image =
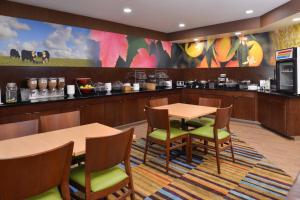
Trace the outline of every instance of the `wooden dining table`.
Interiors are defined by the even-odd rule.
[[[212,107],[196,105],[191,104],[179,103],[174,103],[176,104],[171,104],[155,107],[153,108],[158,109],[167,109],[170,117],[180,118],[181,120],[181,125],[183,129],[186,128],[185,125],[185,120],[189,120],[200,117],[212,114],[216,112],[217,110],[217,108],[216,107]]]
[[[122,131],[108,126],[97,123],[90,124],[64,129],[48,132],[26,136],[17,138],[9,139],[0,141],[0,159],[12,158],[30,155],[40,153],[49,150],[67,143],[67,142],[74,141],[74,145],[73,154],[75,156],[81,155],[85,153],[86,138],[91,137],[99,137],[108,136],[120,133]]]

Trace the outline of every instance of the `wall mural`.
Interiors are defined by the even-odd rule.
[[[239,37],[227,37],[198,42],[188,43],[180,45],[181,49],[187,54],[187,58],[185,60],[188,62],[187,65],[193,68],[205,68],[212,67],[210,68],[227,67],[250,67],[267,66],[271,65],[272,61],[270,59],[272,51],[270,43],[271,42],[269,33],[261,33],[259,34],[250,35]]]
[[[172,52],[176,53],[176,49],[172,50],[174,46],[171,42],[161,41],[138,37],[102,31],[63,25],[48,23],[32,20],[4,16],[0,16],[0,66],[60,66],[83,67],[129,67],[136,68],[140,67],[147,68],[177,66],[176,55],[172,55]]]
[[[299,47],[299,25],[268,33],[262,33],[240,37],[228,37],[212,40],[181,44],[121,34],[70,26],[12,17],[0,16],[0,66],[31,66],[96,67],[141,68],[163,68],[167,67],[178,68],[241,67],[274,66],[274,50],[282,46],[287,47],[294,46],[295,43],[291,44],[290,35],[291,30],[293,30],[294,40]]]

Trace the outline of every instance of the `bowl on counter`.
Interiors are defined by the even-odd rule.
[[[90,84],[91,78],[76,78],[77,83],[81,85],[87,85],[89,82]]]
[[[83,94],[90,94],[95,91],[93,90],[96,88],[80,88],[80,92]]]

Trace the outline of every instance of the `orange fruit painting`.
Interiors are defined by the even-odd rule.
[[[195,58],[199,56],[203,53],[205,45],[205,43],[203,42],[195,42],[193,43],[186,43],[185,46],[185,51],[190,57]]]
[[[251,67],[255,67],[260,66],[261,62],[262,64],[263,57],[264,55],[263,50],[261,46],[257,41],[251,40],[246,42],[249,49],[248,52],[248,58],[247,58],[249,66]]]
[[[229,55],[228,54],[232,46],[231,43],[231,39],[230,37],[227,37],[223,38],[217,39],[214,45],[215,55],[216,56],[215,58],[220,62],[226,62],[230,60],[231,60],[234,55],[234,52]]]

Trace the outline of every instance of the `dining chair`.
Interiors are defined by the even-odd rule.
[[[204,148],[204,152],[207,153],[207,150],[210,149],[214,150],[216,153],[216,158],[218,171],[219,175],[221,173],[220,166],[220,152],[226,150],[230,148],[231,150],[232,158],[233,162],[235,162],[231,135],[230,128],[229,123],[230,125],[230,120],[232,109],[232,105],[230,106],[225,108],[221,108],[217,109],[216,116],[216,118],[214,126],[204,126],[193,130],[189,132],[189,145],[188,143],[189,151],[189,162],[193,161],[192,160],[192,155],[193,139],[197,139],[204,140],[204,144],[199,143],[195,143],[198,145],[203,147]],[[208,144],[213,142],[213,145]]]
[[[154,107],[162,106],[167,105],[169,104],[168,99],[169,98],[164,97],[166,98],[154,98],[149,100],[148,105],[149,106],[153,108]],[[170,122],[171,127],[180,128],[181,128],[181,121],[179,120],[171,119]]]
[[[40,132],[44,132],[53,131],[61,129],[69,128],[71,127],[80,126],[80,111],[71,111],[73,112],[58,113],[60,114],[45,115],[40,117]]]
[[[70,142],[59,147],[40,153],[16,158],[0,159],[0,169],[1,173],[0,186],[0,199],[7,200],[19,200],[23,199],[34,200],[49,200],[47,199],[55,200],[59,199],[70,200],[69,183],[70,166],[74,142]]]
[[[28,121],[24,121],[12,123],[4,124],[0,124],[0,140],[10,139],[13,138],[25,136],[38,133],[38,120],[30,120]]]
[[[70,181],[71,185],[85,193],[85,199],[90,200],[104,198],[116,191],[121,190],[126,192],[118,198],[123,199],[130,195],[131,199],[135,199],[134,192],[130,162],[130,153],[134,130],[133,128],[118,134],[104,137],[92,138],[86,138],[86,149],[85,164],[77,167],[71,170]],[[125,168],[125,172],[119,165],[123,163]],[[127,190],[123,189],[128,186]]]
[[[213,126],[215,122],[216,121],[212,118],[206,117],[199,117],[201,118],[197,118],[187,121],[186,124],[187,125],[191,127],[195,127],[196,128],[204,126]],[[199,105],[202,106],[206,106],[220,108],[221,106],[221,99],[215,98],[213,98],[199,97]]]
[[[154,143],[165,147],[164,152],[165,150],[166,156],[166,168],[167,174],[169,170],[170,152],[172,150],[184,147],[186,147],[186,152],[188,152],[187,142],[188,136],[187,131],[175,128],[170,126],[168,111],[167,109],[156,109],[146,106],[145,109],[146,116],[148,124],[146,140],[144,156],[144,163],[146,163],[146,159],[149,146]]]

